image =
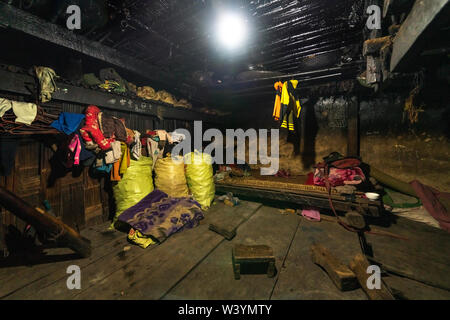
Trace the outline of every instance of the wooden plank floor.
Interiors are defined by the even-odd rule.
[[[232,208],[218,202],[207,212],[200,226],[174,235],[160,245],[142,249],[129,243],[125,234],[107,230],[109,223],[84,230],[82,234],[92,241],[93,253],[89,259],[69,260],[70,256],[56,262],[46,261],[36,264],[0,268],[0,299],[209,299],[254,299],[258,300],[279,299],[287,300],[314,299],[368,299],[361,289],[343,293],[337,289],[323,270],[311,261],[310,246],[314,243],[320,243],[329,248],[345,265],[361,250],[357,235],[347,231],[333,222],[311,222],[293,214],[281,213],[278,209],[243,200],[240,205]],[[367,236],[375,255],[387,263],[436,282],[441,278],[444,285],[450,281],[448,253],[450,235],[421,223],[401,220],[385,230],[410,237],[411,241],[405,242],[383,237]],[[277,274],[273,279],[263,275],[242,275],[240,280],[234,280],[230,251],[235,244],[264,244],[273,247],[276,262]],[[450,299],[450,291],[409,279],[390,274],[382,279],[403,299]],[[71,265],[78,265],[81,269],[81,290],[68,290],[66,286],[67,277],[66,268]],[[237,229],[237,234],[230,242],[219,234],[209,230],[209,223],[224,223]],[[51,249],[48,254],[70,254],[69,249]],[[433,274],[430,278],[423,275],[426,270]]]

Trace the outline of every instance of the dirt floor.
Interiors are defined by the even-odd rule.
[[[0,298],[5,299],[265,299],[368,299],[362,289],[346,292],[339,291],[324,271],[311,261],[310,248],[313,243],[319,243],[329,248],[345,265],[361,250],[358,236],[345,230],[334,222],[310,222],[294,214],[283,213],[277,208],[265,206],[257,202],[242,201],[240,205],[232,208],[217,202],[206,214],[206,218],[199,227],[176,234],[160,245],[142,249],[127,242],[126,235],[116,231],[107,231],[107,224],[85,229],[82,234],[92,241],[93,251],[91,258],[75,260],[69,249],[49,249],[45,261],[33,262],[0,268]],[[392,270],[400,271],[406,278],[386,273],[383,279],[399,299],[450,299],[450,276],[448,271],[450,264],[450,234],[422,223],[399,218],[379,228],[407,237],[408,241],[373,235],[365,235],[375,258]],[[272,246],[276,260],[277,275],[272,279],[263,274],[251,275],[242,275],[240,280],[234,280],[231,252],[235,244],[263,244]],[[68,276],[66,272],[69,265],[78,265],[81,269],[81,290],[68,290],[66,284]],[[230,242],[208,228],[210,224],[222,222],[237,228],[236,235]],[[418,278],[421,282],[409,279]]]

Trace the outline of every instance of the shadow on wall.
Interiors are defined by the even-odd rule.
[[[303,133],[304,133],[302,143],[303,147],[301,151],[302,164],[304,168],[308,168],[312,166],[316,163],[316,140],[319,128],[317,118],[314,109],[318,98],[310,100],[304,104],[302,110],[300,118],[301,123],[304,128]]]

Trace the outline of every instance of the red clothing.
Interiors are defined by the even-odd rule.
[[[86,117],[85,126],[80,129],[80,133],[83,139],[87,142],[95,142],[103,150],[109,150],[111,147],[111,142],[115,141],[112,139],[106,139],[100,129],[98,121],[98,116],[101,110],[97,107],[92,105],[87,108],[85,113]]]

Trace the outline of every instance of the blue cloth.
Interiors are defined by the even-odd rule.
[[[59,119],[54,121],[51,125],[54,128],[61,132],[63,132],[68,135],[69,135],[76,131],[80,125],[81,121],[85,118],[85,115],[72,113],[70,113],[64,112],[60,114]]]

